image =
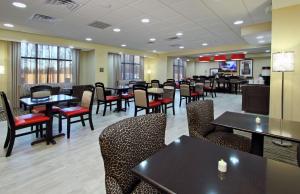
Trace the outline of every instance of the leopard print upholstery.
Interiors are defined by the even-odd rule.
[[[239,135],[234,134],[232,129],[225,128],[221,127],[216,127],[210,123],[214,120],[214,115],[213,100],[206,100],[204,101],[200,101],[192,102],[187,105],[187,111],[188,121],[189,133],[191,137],[201,138],[201,139],[205,138],[214,143],[223,146],[235,149],[246,152],[250,152],[251,144],[250,139]]]
[[[160,194],[163,193],[159,191],[149,184],[143,181],[141,181],[135,188],[131,194]]]
[[[130,118],[118,122],[104,129],[99,138],[100,147],[104,162],[105,172],[105,181],[107,194],[121,193],[126,194],[130,193],[139,185],[140,181],[131,171],[132,168],[158,151],[165,146],[164,142],[166,125],[166,115],[159,113],[161,114],[153,114]],[[136,189],[136,193],[141,193],[140,189]],[[145,191],[144,193],[149,193]]]

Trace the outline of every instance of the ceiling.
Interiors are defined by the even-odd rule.
[[[245,25],[271,21],[271,14],[266,12],[267,7],[271,6],[271,0],[72,0],[80,6],[76,9],[72,11],[65,6],[59,5],[50,5],[45,2],[48,0],[18,0],[27,4],[27,8],[23,9],[12,7],[12,0],[0,0],[0,28],[5,28],[2,23],[11,23],[15,25],[14,30],[68,38],[83,41],[88,37],[92,38],[93,42],[120,47],[122,44],[126,44],[128,48],[148,51],[155,50],[159,52],[167,52],[181,50],[177,47],[183,46],[187,49],[202,49],[202,43],[208,43],[208,47],[232,44],[236,44],[247,43],[241,36],[240,27],[232,23],[237,20],[243,20]],[[35,14],[41,14],[57,18],[54,22],[33,21],[29,19]],[[87,26],[94,21],[100,21],[112,25],[104,30]],[[175,37],[177,32],[181,32],[185,34],[179,39],[171,41],[165,40],[171,37]],[[148,18],[152,21],[146,25],[140,21],[144,18]],[[155,44],[148,44],[149,38],[156,38]],[[113,28],[120,28],[121,32],[113,32]]]

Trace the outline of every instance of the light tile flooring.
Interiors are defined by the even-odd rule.
[[[100,148],[98,142],[98,138],[100,134],[105,127],[122,119],[133,116],[133,104],[131,104],[130,110],[126,112],[118,113],[107,111],[107,115],[104,117],[100,114],[98,115],[94,114],[93,117],[95,127],[95,131],[90,131],[88,123],[86,127],[82,127],[80,123],[72,125],[71,133],[71,137],[68,141],[65,136],[57,139],[57,145],[47,145],[43,143],[38,145],[32,146],[30,144],[35,137],[34,135],[17,138],[15,144],[11,157],[5,158],[5,152],[2,147],[6,133],[6,123],[1,121],[0,126],[1,131],[0,136],[0,193],[7,194],[17,193],[20,194],[30,194],[41,193],[46,194],[75,193],[82,194],[105,193],[104,172],[103,161],[100,152]],[[173,116],[169,108],[166,136],[166,143],[169,143],[180,136],[188,133],[185,104],[180,108],[176,103],[176,116]],[[219,94],[214,100],[215,108],[215,118],[225,111],[232,111],[241,112],[241,95]],[[57,120],[54,120],[54,128],[57,128]]]

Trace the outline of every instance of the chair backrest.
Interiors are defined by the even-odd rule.
[[[136,81],[135,85],[138,86],[143,86],[147,88],[148,87],[148,83],[147,85],[146,81]]]
[[[100,82],[96,82],[98,83],[95,83],[96,96],[97,100],[104,101],[106,100],[106,96],[104,84]]]
[[[140,182],[138,178],[131,173],[131,169],[164,147],[165,132],[166,126],[166,116],[163,114],[150,114],[126,119],[118,122],[104,129],[99,138],[100,148],[104,163],[105,173],[106,189],[107,193],[115,193],[113,189],[109,187],[110,180],[114,179],[124,194],[131,193],[135,186]]]
[[[76,102],[80,103],[82,98],[83,92],[91,85],[73,85],[72,88],[72,96],[77,98],[79,100],[76,100]]]
[[[182,96],[186,96],[187,97],[191,96],[190,91],[191,93],[190,88],[191,87],[187,84],[181,84],[180,87],[180,95]]]
[[[134,93],[134,96],[135,106],[140,107],[148,107],[149,103],[147,88],[147,87],[139,85],[134,85],[133,89]]]
[[[167,79],[167,82],[174,82],[175,84],[175,79]]]
[[[164,89],[163,98],[170,98],[174,100],[175,98],[176,84],[173,82],[174,83],[170,82],[165,82],[163,85],[163,91]]]
[[[46,85],[37,85],[30,88],[30,95],[31,95],[30,97],[34,99],[35,98],[46,98],[51,96],[52,94],[52,86]]]
[[[160,83],[159,80],[151,80],[151,86],[154,88],[159,88],[160,87]]]
[[[204,84],[202,83],[198,83],[198,81],[195,85],[195,92],[204,92]]]
[[[15,117],[13,111],[13,109],[11,105],[9,100],[8,100],[6,95],[5,93],[1,91],[0,93],[1,97],[2,104],[4,111],[7,121],[8,125],[11,129],[13,129],[15,125]]]
[[[81,102],[81,106],[87,108],[91,111],[92,110],[94,98],[95,88],[95,87],[91,85],[85,88],[87,89],[84,90]]]
[[[186,109],[187,109],[188,124],[189,132],[190,136],[193,137],[205,136],[209,133],[215,130],[214,126],[210,123],[214,120],[214,110],[213,101],[211,100],[206,100],[204,101],[195,101],[188,104]]]

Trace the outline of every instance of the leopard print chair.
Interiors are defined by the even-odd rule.
[[[207,140],[217,144],[223,146],[235,149],[246,152],[250,152],[251,143],[250,139],[233,133],[231,129],[228,129],[219,127],[217,128],[210,123],[214,120],[214,109],[212,100],[206,100],[204,101],[200,101],[192,102],[187,105],[187,112],[189,132],[190,136]]]
[[[165,146],[164,142],[166,125],[166,115],[159,113],[161,114],[152,114],[130,118],[118,122],[104,129],[99,138],[100,147],[104,162],[105,172],[105,181],[107,194],[127,194],[132,193],[136,194],[149,193],[153,194],[162,193],[150,185],[138,179],[131,171],[131,169],[161,149]]]

